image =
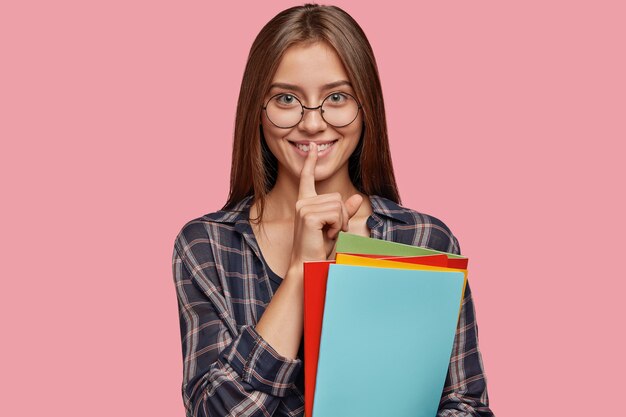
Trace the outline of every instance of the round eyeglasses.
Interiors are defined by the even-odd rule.
[[[296,96],[288,93],[280,93],[272,96],[262,108],[265,112],[270,122],[275,126],[281,128],[291,128],[299,124],[303,117],[305,109],[310,110],[314,110],[321,109],[321,116],[326,123],[337,128],[346,126],[353,122],[357,117],[358,113],[362,106],[358,102],[354,96],[344,92],[334,92],[327,96],[318,107],[305,107]]]

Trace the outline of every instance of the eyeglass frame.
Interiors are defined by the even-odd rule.
[[[315,107],[308,107],[303,104],[298,97],[292,94],[286,93],[278,93],[270,97],[262,108],[265,112],[267,119],[275,126],[282,129],[290,129],[298,125],[302,121],[304,116],[305,110],[315,110],[320,109],[320,114],[325,123],[336,128],[340,128],[348,126],[352,123],[358,118],[359,112],[363,108],[358,99],[351,94],[341,91],[335,91],[324,98],[319,106]],[[324,118],[322,109],[321,108],[326,100],[333,95],[338,93],[343,94],[352,97],[357,104],[357,112],[353,120],[346,124],[341,126],[336,126],[330,123]],[[288,127],[284,127],[276,125],[267,114],[267,107],[270,101],[275,97],[279,96],[282,95],[290,95],[294,97],[300,104],[302,109],[301,113],[301,117],[299,121],[293,125]]]

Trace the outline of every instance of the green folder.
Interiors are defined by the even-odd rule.
[[[336,252],[364,254],[370,254],[396,256],[420,256],[438,254],[445,254],[450,258],[456,258],[467,259],[463,256],[426,248],[366,237],[344,232],[340,232],[336,244]]]

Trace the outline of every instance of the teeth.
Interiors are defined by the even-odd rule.
[[[320,152],[325,150],[334,144],[334,142],[330,142],[332,143],[322,144],[324,145],[318,145],[318,151],[320,151]],[[308,145],[304,145],[296,144],[297,147],[301,150],[305,152],[307,152],[309,151],[309,147]]]

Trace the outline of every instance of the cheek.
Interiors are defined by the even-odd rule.
[[[283,161],[285,152],[281,142],[282,136],[284,134],[282,129],[277,128],[270,123],[262,122],[262,130],[266,145],[269,150],[274,157],[280,161]]]
[[[275,126],[264,117],[261,123],[263,131],[265,137],[267,142],[275,141],[282,138],[285,134],[286,129],[281,129]]]
[[[363,131],[362,121],[361,123],[359,119],[358,119],[353,122],[353,125],[349,126],[350,130],[346,132],[346,136],[347,136],[354,142],[354,146],[356,146],[357,145]]]
[[[277,133],[273,127],[270,123],[264,121],[262,124],[261,129],[266,142],[268,146],[268,147],[273,148],[277,139]]]
[[[362,112],[359,112],[359,114],[357,117],[348,127],[352,133],[358,136],[360,136],[361,133],[364,127],[364,121],[363,117]]]

